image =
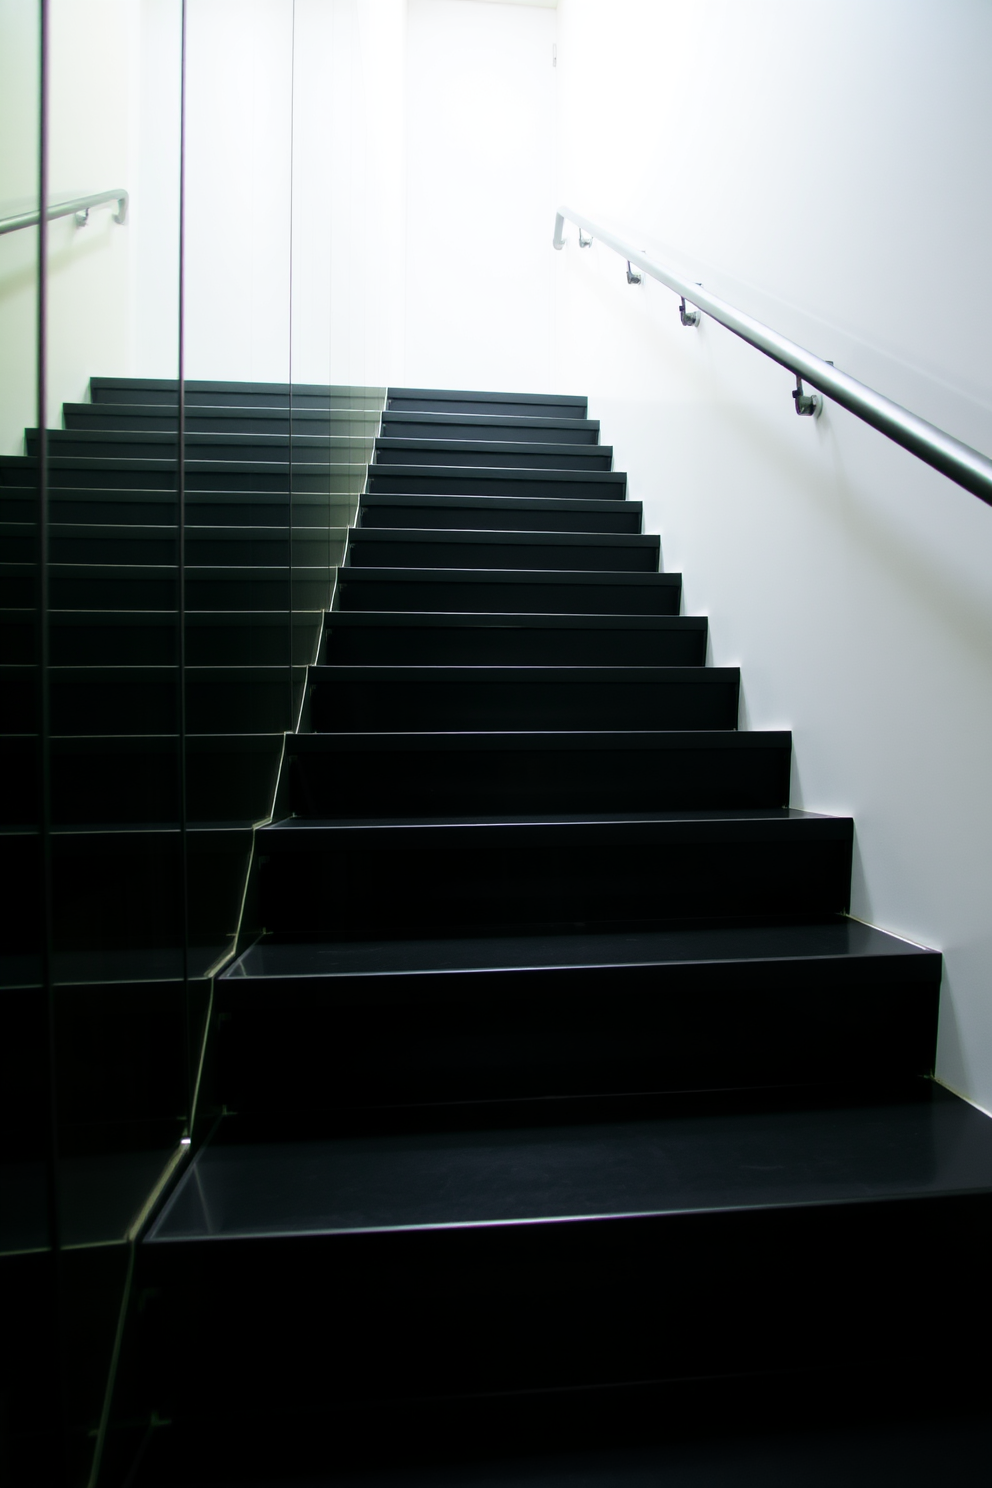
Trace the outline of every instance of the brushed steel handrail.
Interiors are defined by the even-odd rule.
[[[553,246],[560,250],[564,245],[563,231],[566,218],[580,229],[579,241],[583,247],[596,238],[628,262],[628,282],[639,282],[630,276],[632,264],[795,375],[800,381],[794,394],[798,413],[815,413],[814,400],[803,394],[802,380],[965,489],[992,506],[992,462],[990,458],[821,359],[672,270],[657,263],[573,209],[561,205],[556,216]],[[682,305],[683,325],[697,323]]]
[[[115,202],[119,207],[112,220],[121,224],[125,223],[129,200],[129,192],[121,188],[51,203],[44,215],[48,221],[75,214],[79,226],[85,225],[91,208]],[[0,219],[0,235],[39,224],[42,215],[39,209]]]

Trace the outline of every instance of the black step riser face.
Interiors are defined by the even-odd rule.
[[[49,454],[63,460],[114,460],[123,463],[146,461],[171,461],[174,465],[178,457],[174,442],[169,435],[129,433],[106,434],[52,431]],[[217,461],[230,463],[251,462],[285,464],[290,459],[289,442],[275,436],[201,434],[187,436],[185,448],[187,462]],[[330,463],[365,465],[371,455],[373,443],[371,435],[360,442],[345,435],[314,434],[294,440],[292,462],[324,464]],[[32,458],[37,454],[37,440],[28,436],[25,453]]]
[[[557,419],[569,418],[587,421],[587,400],[580,399],[570,403],[564,400],[543,402],[539,399],[489,399],[485,397],[433,397],[429,394],[412,392],[404,393],[391,393],[387,396],[385,413],[406,412],[438,414],[483,415],[497,417],[541,417]]]
[[[598,446],[600,434],[598,422],[589,420],[524,418],[517,420],[496,415],[476,420],[468,415],[446,421],[443,414],[404,414],[387,411],[382,418],[381,432],[383,437],[462,440],[469,442],[500,441]]]
[[[382,1401],[401,1396],[460,1395],[760,1374],[807,1369],[849,1371],[856,1360],[882,1378],[918,1349],[918,1320],[905,1301],[929,1266],[946,1268],[957,1304],[968,1310],[962,1268],[979,1275],[989,1213],[984,1194],[944,1199],[685,1214],[374,1235],[195,1243],[151,1245],[141,1257],[143,1294],[150,1297],[144,1342],[149,1385],[176,1416],[207,1399],[218,1413],[321,1410],[329,1399]],[[334,1332],[335,1346],[307,1359],[307,1340]],[[280,1360],[277,1371],[260,1370],[259,1360]],[[483,1480],[499,1481],[489,1462]]]
[[[157,497],[176,490],[176,463],[168,460],[73,460],[56,457],[49,463],[54,485],[78,491],[100,490],[145,491]],[[186,462],[186,487],[188,493],[261,493],[288,498],[289,486],[288,465],[275,462],[216,462],[197,459]],[[310,498],[322,497],[338,503],[352,491],[357,499],[364,465],[329,464],[325,461],[299,461],[293,467],[293,492]],[[34,480],[33,464],[16,457],[0,457],[0,486],[27,487]]]
[[[118,405],[64,405],[65,430],[84,433],[127,434],[143,433],[170,434],[175,440],[178,424],[177,415],[164,409],[133,407]],[[276,437],[289,440],[289,415],[233,408],[229,409],[197,410],[195,406],[186,410],[186,429],[188,434],[245,435]],[[379,415],[363,418],[354,413],[313,411],[302,416],[297,409],[293,416],[294,437],[328,435],[350,438],[363,443],[375,437],[379,427]]]
[[[499,502],[494,498],[481,498],[475,505],[457,504],[458,498],[449,498],[450,505],[421,498],[402,503],[384,498],[365,498],[362,502],[357,526],[361,529],[443,529],[461,531],[517,531],[622,534],[641,534],[642,508],[636,503],[580,503],[567,510],[554,509],[559,503]]]
[[[118,678],[102,675],[94,669],[73,668],[68,675],[53,671],[50,684],[51,729],[57,735],[175,734],[178,726],[177,672],[171,667],[158,674],[146,667]],[[296,709],[291,715],[288,669],[272,668],[272,677],[243,679],[235,673],[204,676],[186,672],[186,724],[191,733],[282,731],[292,726]],[[17,732],[33,732],[37,725],[32,680],[27,677],[19,687],[9,686],[10,707],[8,727]],[[306,670],[299,667],[294,689],[297,708]]]
[[[425,578],[416,581],[396,571],[379,575],[346,568],[340,570],[336,602],[345,610],[537,614],[678,615],[681,601],[681,581],[678,575],[658,575],[646,583],[587,583],[569,580],[552,584],[541,579],[525,581],[502,577],[490,583],[480,583],[480,575],[446,579]]]
[[[185,384],[186,407],[212,407],[288,409],[290,400],[288,384],[256,384],[246,383],[212,384],[189,382]],[[177,384],[136,379],[113,379],[91,378],[92,404],[174,408],[177,404]],[[383,393],[377,389],[316,388],[310,385],[299,385],[292,388],[292,403],[295,410],[309,409],[378,412]]]
[[[97,533],[90,537],[63,538],[53,531],[50,541],[50,561],[54,563],[146,565],[158,566],[173,565],[178,562],[178,541],[173,537],[150,536],[109,538]],[[214,567],[236,567],[289,565],[290,545],[287,537],[264,537],[200,538],[190,535],[185,546],[187,564]],[[344,534],[327,538],[295,538],[292,545],[293,564],[310,567],[337,563],[344,552]]]
[[[274,844],[275,833],[265,832],[259,844],[261,912],[265,927],[280,934],[336,940],[363,940],[499,933],[556,928],[662,924],[687,918],[731,916],[812,917],[846,911],[849,892],[851,841],[782,835],[778,842],[745,842],[728,833],[719,841],[685,840],[669,851],[646,832],[562,830],[554,846],[538,829],[492,831],[490,845],[464,846],[429,846],[409,828],[409,846],[402,847],[397,836],[367,829],[368,848],[340,833],[296,832],[290,851]]]
[[[602,729],[735,729],[738,717],[738,678],[735,673],[688,668],[667,676],[663,672],[646,681],[585,680],[566,673],[559,679],[547,676],[500,681],[485,679],[435,680],[422,676],[406,681],[400,679],[352,681],[340,675],[326,683],[315,679],[310,686],[312,728],[323,732],[363,730]]]
[[[645,665],[702,666],[705,660],[706,632],[704,628],[653,630],[531,628],[450,626],[378,625],[361,628],[341,625],[339,616],[329,616],[321,660],[326,664],[435,665]]]
[[[301,1116],[353,1115],[367,1107],[611,1094],[745,1088],[836,1081],[837,1073],[878,1082],[931,1073],[935,1053],[940,978],[901,980],[887,968],[799,962],[736,966],[619,966],[517,971],[274,980],[257,986],[229,980],[218,982],[216,1011],[227,1014],[218,1029],[223,1086],[240,1114],[296,1111]],[[857,1025],[862,1034],[856,1050],[850,1049],[850,1028]],[[276,1002],[287,1016],[277,1024],[270,1013]]]
[[[623,474],[582,476],[579,472],[562,474],[556,478],[521,472],[517,475],[475,474],[470,470],[456,470],[437,466],[423,470],[419,467],[371,467],[368,473],[368,490],[376,494],[424,494],[431,495],[458,494],[569,499],[624,500],[626,493],[626,478]]]
[[[687,744],[684,749],[660,748],[515,749],[450,750],[373,751],[364,738],[350,754],[340,747],[328,754],[309,750],[291,758],[289,804],[295,815],[318,818],[502,815],[517,813],[622,812],[777,807],[788,805],[791,759],[789,747],[763,750],[715,750]]]
[[[71,575],[52,572],[50,592],[52,608],[64,610],[120,610],[175,611],[178,597],[177,582],[173,571],[160,578],[154,571],[116,575],[111,572],[89,574],[83,569]],[[224,612],[231,611],[287,612],[290,600],[290,586],[287,572],[272,577],[261,573],[256,577],[202,578],[188,571],[186,579],[186,604],[188,610]],[[330,603],[333,580],[313,580],[295,575],[292,588],[293,607],[303,610],[321,611]],[[17,603],[27,606],[34,602],[34,585],[27,585]]]
[[[54,524],[136,527],[176,527],[177,507],[172,499],[160,492],[121,493],[120,499],[91,499],[85,492],[61,493],[55,492],[50,501],[50,521]],[[214,496],[191,493],[186,498],[187,527],[275,528],[287,531],[289,527],[290,507],[288,494],[250,498],[239,494]],[[316,498],[311,495],[305,499],[294,499],[292,515],[294,532],[306,535],[310,528],[324,529],[349,525],[358,498],[340,495]]]
[[[452,441],[448,447],[431,440],[425,441],[427,448],[418,448],[416,443],[404,440],[389,440],[380,438],[376,442],[373,470],[393,465],[468,468],[473,467],[530,470],[544,469],[553,470],[610,471],[613,467],[613,453],[611,447],[599,446],[587,451],[580,448],[565,446],[543,450],[537,446],[521,451],[516,450],[507,442],[505,449],[493,446],[483,450],[473,449],[466,440],[467,447],[460,447],[460,441]]]
[[[497,541],[478,542],[449,540],[435,542],[424,538],[370,537],[357,530],[350,538],[347,559],[349,567],[440,568],[484,568],[506,570],[545,570],[649,573],[658,571],[659,551],[657,542],[647,537],[623,546],[606,546],[595,541],[562,545],[544,541],[504,544]]]
[[[122,740],[115,750],[113,740],[101,739],[54,740],[51,760],[52,820],[54,827],[161,825],[179,824],[179,775],[178,740]],[[201,739],[187,738],[186,783],[188,820],[193,823],[252,822],[265,818],[270,810],[282,746],[282,735],[276,734],[260,738],[218,739],[219,747],[203,753]],[[26,825],[37,819],[37,802],[26,793],[11,800],[6,822]],[[33,768],[34,740],[24,741],[18,766],[28,779]]]

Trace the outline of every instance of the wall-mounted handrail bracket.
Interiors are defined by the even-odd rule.
[[[823,401],[821,396],[816,393],[805,393],[802,380],[797,374],[796,387],[792,393],[797,415],[818,418],[822,411]]]
[[[701,314],[698,309],[687,310],[685,296],[680,296],[680,314],[681,324],[685,327],[691,327],[695,328],[699,326],[701,319]]]
[[[78,227],[87,225],[91,208],[112,203],[117,203],[117,210],[113,215],[112,221],[122,225],[126,222],[130,194],[126,189],[119,188],[63,201],[50,201],[44,216],[49,221],[72,215]],[[0,219],[0,235],[39,224],[43,215],[37,208],[16,215]]]
[[[578,240],[580,248],[585,248],[591,245],[594,240],[592,234],[586,233],[584,229],[580,228],[579,233]]]
[[[817,356],[664,265],[656,262],[606,229],[566,205],[557,210],[553,243],[557,250],[564,246],[564,226],[566,218],[627,261],[628,283],[641,283],[642,273],[658,281],[679,297],[683,308],[686,300],[698,310],[795,375],[798,385],[793,395],[798,415],[816,417],[825,396],[957,484],[992,506],[992,459],[837,368],[829,361]],[[817,390],[807,395],[803,378]]]

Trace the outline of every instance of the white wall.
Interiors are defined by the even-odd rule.
[[[547,390],[551,376],[551,288],[553,269],[546,252],[548,207],[553,198],[554,46],[556,21],[554,11],[530,6],[495,5],[471,0],[409,0],[407,110],[407,381],[413,385]]]
[[[176,375],[177,322],[179,0],[51,0],[50,185],[52,197],[87,194],[116,187],[128,188],[131,198],[126,226],[112,221],[116,207],[93,209],[86,227],[78,227],[72,217],[58,219],[47,227],[49,256],[48,423],[59,426],[62,402],[83,400],[91,375]],[[0,237],[0,454],[22,454],[24,427],[37,423],[35,352],[37,229],[31,228]],[[0,0],[0,204],[37,195],[37,6],[21,0]]]
[[[273,0],[193,0],[188,13],[186,368],[189,377],[286,381],[319,382],[375,383],[403,371],[403,145],[405,0],[296,0]]]
[[[794,803],[813,810],[853,812],[856,824],[854,914],[945,952],[938,1071],[945,1083],[992,1109],[992,783],[987,763],[992,727],[992,511],[834,406],[816,423],[794,417],[788,376],[710,321],[697,332],[680,327],[675,299],[658,284],[628,288],[620,260],[599,245],[581,252],[572,242],[556,259],[556,386],[586,390],[653,530],[661,530],[665,568],[685,571],[685,612],[710,615],[712,660],[743,666],[744,724],[795,730]],[[992,452],[992,288],[987,271],[992,221],[986,157],[992,114],[986,71],[992,51],[992,9],[983,3],[834,0],[828,7],[798,7],[783,0],[611,0],[559,0],[559,195],[843,368],[984,450]]]

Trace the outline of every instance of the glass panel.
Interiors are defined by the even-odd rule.
[[[50,221],[48,233],[47,440],[53,925],[54,1047],[57,1087],[64,1425],[71,1475],[85,1476],[104,1405],[132,1235],[187,1127],[189,1109],[180,728],[178,485],[180,467],[175,422],[179,329],[180,0],[136,6],[112,0],[54,0],[50,7],[49,196],[55,203],[117,192],[116,198]],[[38,449],[39,433],[30,430],[27,450]]]
[[[38,369],[37,358],[39,228],[40,6],[30,0],[0,0],[0,545],[0,682],[3,698],[0,720],[4,787],[0,809],[0,868],[4,884],[4,932],[0,949],[0,1303],[4,1337],[0,1371],[5,1467],[15,1481],[29,1479],[29,1463],[42,1478],[55,1463],[50,1448],[56,1416],[55,1240],[57,1236],[49,1049],[49,1013],[43,953],[40,718],[41,656],[39,548],[41,517],[37,461],[25,457],[25,428],[37,422]]]

